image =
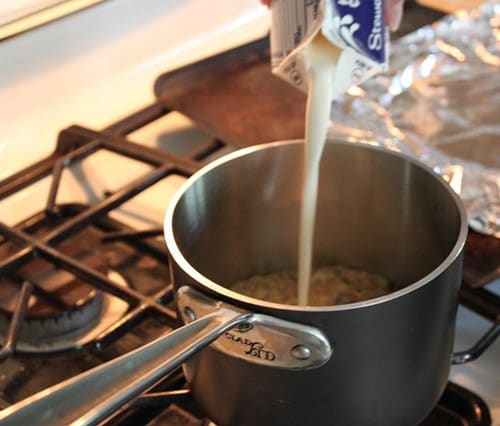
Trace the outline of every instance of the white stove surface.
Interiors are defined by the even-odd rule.
[[[53,151],[60,130],[72,124],[81,124],[94,129],[100,129],[154,101],[153,84],[157,76],[167,71],[265,35],[269,27],[268,11],[256,0],[150,0],[141,3],[133,0],[107,1],[51,24],[0,42],[0,173],[0,180]],[[103,197],[105,191],[111,191],[123,183],[123,175],[130,179],[146,171],[147,165],[122,163],[117,155],[103,152],[84,161],[81,167],[66,171],[57,202],[82,202]],[[467,365],[453,367],[450,378],[481,396],[490,406],[494,425],[500,425],[500,344],[498,340],[481,358]],[[139,228],[161,226],[165,209],[169,199],[184,180],[181,176],[172,176],[166,181],[156,185],[123,206],[117,214],[120,218]],[[208,137],[189,120],[179,114],[172,114],[129,135],[130,139],[153,145],[170,145],[176,150],[175,141],[181,134],[184,140],[194,144]],[[50,179],[45,179],[23,192],[9,197],[0,204],[0,216],[3,222],[11,225],[39,211],[44,204],[50,183]],[[457,323],[455,349],[460,350],[468,347],[490,326],[489,322],[460,306]],[[500,294],[500,279],[488,287]],[[174,131],[176,139],[169,137]]]
[[[269,11],[256,0],[149,0],[145,2],[130,0],[114,0],[103,2],[60,20],[0,42],[0,126],[1,130],[0,151],[0,178],[7,176],[53,150],[59,130],[69,125],[77,123],[99,129],[154,101],[153,86],[156,77],[167,71],[265,35],[269,28]]]
[[[487,349],[483,355],[476,360],[464,365],[451,367],[450,380],[476,393],[486,401],[489,406],[491,413],[493,426],[500,426],[500,341],[497,340],[491,347]],[[459,306],[457,319],[454,351],[461,351],[470,347],[491,327],[491,323],[477,314],[462,306]],[[500,279],[484,287],[496,294],[500,295]]]

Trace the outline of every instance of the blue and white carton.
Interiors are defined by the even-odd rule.
[[[308,88],[307,68],[301,51],[320,33],[330,43],[340,50],[335,71],[331,100],[336,98],[376,73],[388,69],[389,32],[384,22],[384,0],[273,0],[272,5],[271,50],[271,61],[273,73],[300,89],[307,92]]]

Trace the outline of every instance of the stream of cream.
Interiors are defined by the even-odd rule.
[[[300,220],[298,266],[298,304],[304,306],[308,304],[309,285],[313,261],[313,243],[319,176],[319,167],[328,129],[331,101],[331,96],[334,73],[340,50],[329,43],[320,33],[313,40],[304,50],[303,52],[309,75],[309,88],[306,113],[304,167],[304,171]]]

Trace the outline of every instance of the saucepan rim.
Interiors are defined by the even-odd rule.
[[[454,246],[445,259],[432,271],[412,284],[383,296],[355,303],[324,306],[303,306],[282,304],[261,300],[243,295],[219,284],[205,276],[190,264],[179,248],[174,235],[173,220],[177,205],[189,188],[203,176],[224,164],[241,157],[247,156],[259,151],[279,146],[303,143],[303,139],[294,139],[267,143],[243,148],[223,156],[206,165],[192,175],[175,193],[167,207],[164,222],[164,235],[169,253],[179,267],[190,277],[204,288],[227,299],[242,303],[249,307],[262,308],[285,311],[302,312],[330,312],[361,309],[388,302],[411,293],[431,282],[448,268],[460,254],[465,244],[468,228],[465,208],[460,198],[444,179],[428,166],[418,160],[400,152],[389,150],[385,148],[367,144],[363,144],[363,148],[379,151],[395,156],[414,164],[436,177],[436,183],[442,185],[455,201],[460,218],[460,228]],[[328,141],[347,145],[353,143],[351,142],[328,138]]]

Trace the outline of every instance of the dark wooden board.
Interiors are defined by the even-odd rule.
[[[162,75],[155,82],[155,93],[158,99],[166,108],[184,113],[213,136],[226,143],[239,147],[280,140],[302,138],[304,134],[304,122],[306,95],[283,81],[271,73],[268,36],[259,40]]]
[[[463,284],[469,287],[481,287],[492,282],[500,277],[500,239],[492,236],[484,235],[471,231],[468,236],[465,249],[463,276]]]

